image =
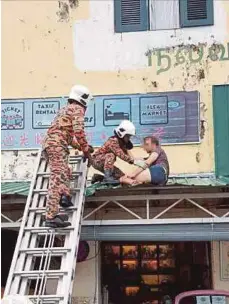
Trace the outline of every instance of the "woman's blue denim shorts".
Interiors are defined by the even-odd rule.
[[[167,175],[165,170],[163,166],[159,165],[154,165],[150,167],[149,168],[151,176],[151,183],[155,185],[165,185],[167,181]]]

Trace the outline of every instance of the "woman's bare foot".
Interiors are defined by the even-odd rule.
[[[120,183],[123,184],[134,186],[142,183],[140,182],[139,182],[126,176],[122,176],[120,179]]]

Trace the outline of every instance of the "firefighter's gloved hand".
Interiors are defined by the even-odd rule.
[[[143,169],[146,169],[147,167],[147,166],[144,160],[139,159],[135,159],[137,160],[134,160],[134,165],[139,167]]]
[[[87,162],[85,161],[88,160],[88,167],[90,167],[92,163],[92,159],[91,154],[89,151],[84,153],[83,162]]]
[[[90,144],[89,146],[89,151],[91,154],[94,153],[94,149]]]

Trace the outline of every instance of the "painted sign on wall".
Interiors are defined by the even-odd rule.
[[[171,52],[174,48],[159,49],[154,51],[148,50],[145,55],[148,57],[148,66],[152,66],[152,57],[156,55],[156,61],[157,75],[168,71],[172,68],[182,65],[188,62],[191,64],[201,63],[202,61],[208,59],[212,61],[229,61],[229,41],[226,45],[220,44],[213,44],[208,48],[204,45],[190,45],[178,47],[175,51]]]
[[[199,94],[196,92],[177,92],[146,94],[98,96],[89,105],[86,113],[85,120],[86,131],[88,140],[93,146],[101,146],[108,137],[112,135],[115,127],[124,119],[129,119],[135,124],[137,132],[137,136],[134,140],[134,144],[140,144],[145,136],[156,134],[161,140],[165,144],[188,143],[199,142]],[[40,148],[42,140],[47,130],[60,107],[65,106],[67,100],[63,97],[56,98],[34,99],[2,100],[1,121],[2,138],[1,145],[2,149],[6,150],[32,148]]]

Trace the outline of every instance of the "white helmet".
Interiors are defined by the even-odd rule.
[[[123,120],[120,124],[115,130],[115,132],[119,138],[123,138],[125,135],[129,135],[134,136],[136,134],[136,130],[134,125],[131,121],[127,120]]]
[[[80,85],[76,85],[72,87],[69,95],[69,99],[72,99],[77,101],[81,104],[86,107],[87,106],[87,102],[91,100],[93,97],[90,93],[90,92],[87,87]]]

